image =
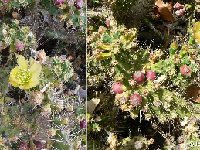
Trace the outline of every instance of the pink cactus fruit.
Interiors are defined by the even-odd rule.
[[[44,148],[44,144],[42,142],[34,140],[33,143],[35,144],[36,148],[36,150],[42,150]]]
[[[120,82],[116,82],[114,83],[113,83],[112,87],[112,91],[116,94],[122,94],[124,90],[124,85]]]
[[[175,12],[176,15],[180,17],[185,15],[185,6],[177,2],[174,6]]]
[[[180,17],[185,15],[185,9],[182,9],[175,11],[175,13],[177,16],[181,16]]]
[[[74,4],[74,5],[77,9],[81,9],[82,8],[84,3],[83,0],[76,0]]]
[[[55,4],[58,5],[60,5],[64,3],[66,1],[64,0],[55,0]]]
[[[184,5],[181,4],[177,2],[174,6],[174,9],[179,10],[184,8]]]
[[[2,0],[3,3],[9,3],[11,1],[9,0]]]
[[[85,129],[87,126],[87,124],[86,119],[84,119],[80,121],[80,127],[81,129]]]
[[[19,150],[28,150],[28,144],[25,142],[21,142],[19,146]]]
[[[140,71],[136,71],[133,75],[133,79],[139,84],[142,84],[144,81],[145,77],[144,73]]]
[[[192,72],[192,70],[189,66],[185,65],[183,65],[180,67],[180,71],[182,75],[186,76],[190,76]]]
[[[15,48],[19,51],[20,51],[24,50],[25,46],[25,44],[23,42],[19,41],[15,43]]]
[[[110,19],[106,19],[106,26],[109,27],[110,27]]]
[[[153,70],[148,70],[146,76],[147,80],[149,80],[154,81],[156,77],[156,72],[152,71]]]
[[[130,97],[130,101],[131,105],[133,105],[135,107],[139,106],[139,104],[140,106],[142,102],[142,98],[140,94],[136,93],[132,94]]]

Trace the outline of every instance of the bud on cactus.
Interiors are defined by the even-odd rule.
[[[176,41],[175,41],[171,43],[169,51],[171,56],[172,53],[172,55],[175,54],[177,49],[178,49],[178,45]]]
[[[53,128],[52,128],[47,131],[49,132],[47,132],[50,137],[52,137],[56,135],[56,132],[57,130]]]
[[[42,102],[44,98],[44,96],[42,92],[38,91],[35,91],[31,93],[31,102],[35,105],[40,105]]]
[[[81,9],[83,6],[83,0],[76,0],[74,4],[77,9]]]
[[[22,51],[25,47],[25,44],[23,42],[19,41],[17,43],[16,41],[15,47],[18,51]]]
[[[64,0],[55,0],[55,4],[58,5],[62,4],[66,1]]]
[[[25,142],[21,142],[19,146],[19,150],[28,150],[28,144]]]
[[[180,71],[182,75],[186,76],[190,76],[192,72],[191,68],[190,67],[186,65],[182,65],[180,68]]]
[[[139,150],[143,148],[144,144],[142,141],[136,141],[134,144],[136,150]]]
[[[14,11],[12,13],[12,17],[15,19],[20,19],[20,14]]]
[[[185,9],[182,9],[175,11],[175,13],[177,16],[181,16],[180,17],[185,15]]]
[[[116,94],[122,94],[125,88],[123,84],[120,82],[115,82],[112,86],[112,91]]]
[[[45,116],[49,116],[50,115],[52,110],[51,109],[51,105],[49,104],[47,104],[43,107],[42,112],[41,114]]]
[[[44,50],[43,49],[39,51],[37,57],[38,57],[40,62],[43,63],[45,62],[47,58],[46,59],[46,54]]]
[[[130,100],[131,106],[132,104],[135,108],[136,107],[138,106],[141,105],[142,101],[142,97],[137,93],[135,93],[131,95]]]
[[[184,8],[184,5],[181,4],[177,2],[174,6],[174,9],[179,10]]]
[[[86,128],[87,125],[86,120],[87,119],[84,119],[80,121],[80,128],[82,129]]]
[[[145,78],[144,73],[140,72],[142,71],[138,71],[134,73],[133,76],[134,80],[139,84],[142,84],[143,83]]]
[[[110,19],[106,19],[106,26],[109,27],[110,27]]]
[[[1,0],[5,3],[9,3],[11,1],[9,0]]]
[[[155,80],[156,76],[156,73],[154,71],[150,70],[148,70],[146,76],[147,80],[151,80],[151,81]]]
[[[36,148],[36,150],[41,150],[45,147],[44,146],[40,141],[35,141],[34,139],[33,143],[35,144]]]

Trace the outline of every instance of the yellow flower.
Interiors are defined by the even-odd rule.
[[[17,59],[18,66],[17,66],[11,70],[9,79],[9,83],[13,86],[15,87],[19,87],[21,89],[29,89],[33,87],[36,87],[39,83],[39,79],[40,73],[42,69],[42,66],[33,59],[31,58],[29,61],[25,59],[26,58],[18,54]]]
[[[195,40],[199,45],[200,41],[200,31],[194,33],[194,38]]]
[[[200,22],[195,22],[193,26],[193,32],[197,32],[200,31]]]
[[[200,22],[195,22],[195,24],[193,26],[193,36],[197,44],[200,44]]]

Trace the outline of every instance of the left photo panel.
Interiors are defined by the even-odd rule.
[[[0,150],[86,150],[86,105],[85,103],[87,94],[86,89],[86,4],[86,0],[0,0]]]

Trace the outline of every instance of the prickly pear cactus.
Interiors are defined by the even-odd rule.
[[[167,149],[186,149],[178,139],[181,134],[185,138],[184,144],[195,143],[199,136],[197,133],[198,128],[197,121],[190,123],[186,121],[195,116],[199,116],[199,100],[194,100],[194,97],[199,98],[199,69],[200,65],[199,48],[199,26],[197,22],[190,20],[184,26],[178,25],[194,10],[186,8],[191,4],[184,4],[180,2],[174,1],[175,6],[170,5],[173,7],[170,13],[174,18],[175,23],[171,24],[161,17],[159,22],[154,20],[158,26],[168,30],[162,38],[167,41],[159,47],[155,46],[148,46],[140,45],[140,33],[145,33],[141,30],[135,30],[134,26],[140,24],[138,20],[145,20],[146,16],[151,11],[155,1],[130,1],[128,0],[122,1],[117,0],[112,2],[113,20],[109,13],[93,12],[89,13],[89,15],[93,14],[89,21],[88,34],[89,32],[88,45],[88,84],[89,91],[94,94],[89,94],[90,102],[95,105],[91,111],[89,125],[91,129],[89,131],[90,135],[94,134],[93,138],[105,131],[111,131],[111,134],[108,134],[107,143],[111,149],[151,149],[145,138],[138,138],[135,132],[136,128],[132,129],[133,121],[137,121],[139,127],[142,126],[142,122],[151,122],[152,128],[164,138],[162,148]],[[127,44],[133,42],[135,43],[127,46],[125,41],[120,46],[121,35],[114,39],[113,33],[118,30],[123,36],[130,31],[137,31],[137,34],[130,33],[135,36],[127,40]],[[120,121],[128,117],[132,118],[122,126],[120,126]],[[108,119],[111,122],[114,117],[116,121],[109,126],[105,123]],[[168,126],[167,129],[161,129],[155,127],[157,126],[164,126]],[[169,128],[171,120],[173,123],[173,129]],[[119,115],[123,116],[119,121],[116,119]],[[114,107],[111,115],[110,107]],[[164,6],[168,1],[162,1]],[[119,127],[120,131],[115,128],[115,125]],[[190,96],[188,96],[188,89],[190,89]],[[181,10],[183,14],[177,14]],[[104,137],[101,134],[100,138]],[[129,134],[133,137],[128,137]],[[151,37],[145,37],[152,39]]]
[[[88,84],[94,85],[96,82],[96,84],[105,79],[106,74],[111,77],[112,77],[114,72],[113,67],[109,67],[114,65],[118,62],[117,61],[116,57],[118,57],[123,53],[131,53],[136,45],[137,45],[136,40],[137,31],[135,28],[129,29],[122,25],[123,26],[117,26],[117,22],[116,21],[110,12],[111,11],[103,12],[104,16],[100,13],[89,12],[89,16],[90,15],[94,18],[99,17],[103,19],[105,23],[104,26],[100,26],[97,30],[91,26],[89,31],[88,38],[88,50],[89,48],[88,55],[88,76],[92,76],[94,77],[93,80],[89,80]],[[94,75],[97,73],[98,71],[98,76],[93,76]],[[102,71],[102,75],[100,75],[101,73]],[[95,66],[95,68],[92,67]]]
[[[183,118],[184,116],[188,116],[188,117],[194,113],[194,106],[195,104],[188,100],[185,96],[184,91],[187,87],[193,83],[191,76],[187,76],[181,73],[177,73],[176,66],[174,62],[170,64],[165,60],[161,60],[163,66],[161,70],[154,66],[159,64],[153,64],[151,68],[148,63],[144,64],[139,68],[133,66],[137,66],[138,61],[142,62],[142,59],[138,59],[136,62],[132,61],[132,67],[123,69],[119,67],[119,63],[115,66],[117,71],[115,78],[117,82],[122,82],[127,87],[123,94],[117,94],[116,97],[115,102],[122,110],[131,112],[132,117],[135,118],[139,112],[139,111],[143,111],[145,114],[147,120],[153,117],[157,117],[161,123],[171,119],[179,118]],[[142,100],[141,100],[140,104],[136,107],[132,105],[132,101],[137,101],[137,99],[132,99],[131,96],[136,93],[139,94]],[[198,64],[189,62],[192,66],[193,72],[192,70],[193,76],[197,75]],[[156,77],[149,81],[149,70],[156,73],[155,74]],[[143,76],[135,77],[138,70],[140,70]],[[121,66],[124,62],[122,60]],[[170,66],[168,69],[166,65]],[[140,82],[137,82],[139,78],[140,80]],[[123,65],[127,67],[129,65]],[[147,77],[142,77],[145,75]],[[172,74],[169,72],[173,72]],[[128,63],[128,61],[125,62]]]

